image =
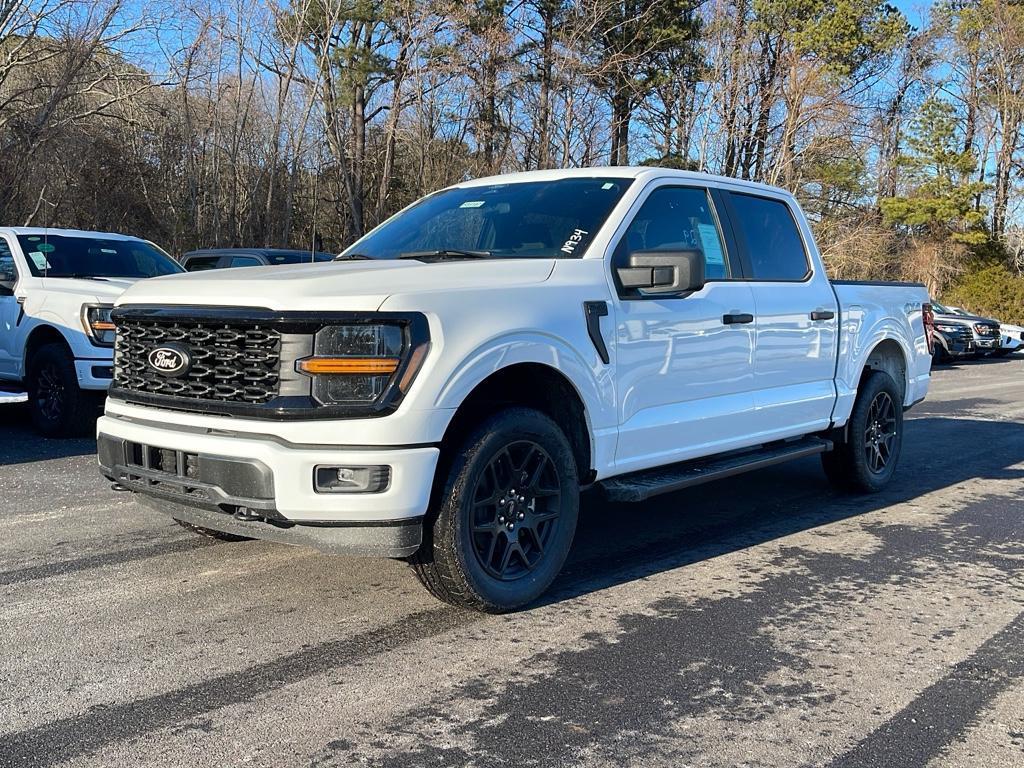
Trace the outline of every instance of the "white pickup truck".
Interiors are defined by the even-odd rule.
[[[140,282],[118,300],[114,383],[99,425],[98,460],[104,476],[197,533],[226,539],[252,537],[345,553],[408,558],[427,590],[444,601],[488,611],[510,610],[538,598],[562,568],[577,525],[580,487],[599,485],[611,500],[635,500],[795,458],[820,453],[829,478],[846,488],[874,491],[890,480],[900,454],[904,410],[926,397],[930,367],[927,292],[916,284],[830,283],[800,206],[786,191],[725,178],[654,168],[598,168],[527,173],[475,180],[432,194],[399,213],[356,242],[334,263],[192,274]]]
[[[35,427],[48,437],[92,432],[103,394],[112,381],[114,329],[109,316],[115,298],[139,278],[184,272],[173,259],[150,242],[126,235],[50,228],[0,227],[0,391],[0,402],[28,399]]]

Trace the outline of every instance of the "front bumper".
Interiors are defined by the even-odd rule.
[[[98,422],[98,453],[101,473],[119,485],[138,493],[147,504],[194,524],[241,535],[315,547],[333,552],[399,557],[413,553],[419,544],[422,518],[427,509],[439,452],[437,446],[417,446],[404,448],[296,445],[270,435],[255,435],[169,426],[165,427],[107,415]],[[378,493],[318,493],[313,486],[314,467],[321,465],[386,465],[392,467],[389,487]],[[155,465],[138,457],[143,454],[135,445],[158,450],[162,458]]]
[[[113,361],[109,359],[75,359],[75,368],[79,386],[82,390],[105,390],[110,387],[113,377]]]

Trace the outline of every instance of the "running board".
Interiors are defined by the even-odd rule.
[[[26,402],[28,398],[26,392],[17,392],[0,390],[0,405],[12,403],[21,403]]]
[[[823,453],[832,449],[832,441],[814,437],[807,437],[795,441],[787,442],[740,453],[733,453],[660,467],[610,478],[601,482],[609,500],[619,502],[640,502],[651,497],[804,457]]]

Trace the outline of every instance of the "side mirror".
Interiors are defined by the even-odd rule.
[[[620,282],[625,289],[640,289],[646,294],[685,294],[700,290],[705,284],[705,261],[703,253],[697,250],[682,250],[678,251],[637,251],[629,254],[628,267],[618,268],[617,272]]]

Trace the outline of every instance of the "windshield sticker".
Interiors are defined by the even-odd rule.
[[[610,182],[607,182],[602,185],[601,189],[604,190],[608,190],[613,188],[614,184]]]
[[[34,265],[39,270],[47,270],[51,268],[49,263],[43,253],[37,251],[33,251],[28,254]]]
[[[477,208],[482,207],[486,202],[482,200],[477,201],[469,201],[463,202],[460,206],[460,208]]]
[[[580,229],[575,229],[573,233],[560,249],[565,254],[572,255],[579,244],[588,233],[588,231]]]
[[[38,246],[38,251],[45,254],[54,252],[57,248],[55,246],[49,243],[40,243]]]
[[[698,223],[698,230],[705,259],[706,265],[713,266],[724,267],[725,263],[724,256],[719,239],[717,229],[714,224],[706,224]]]

